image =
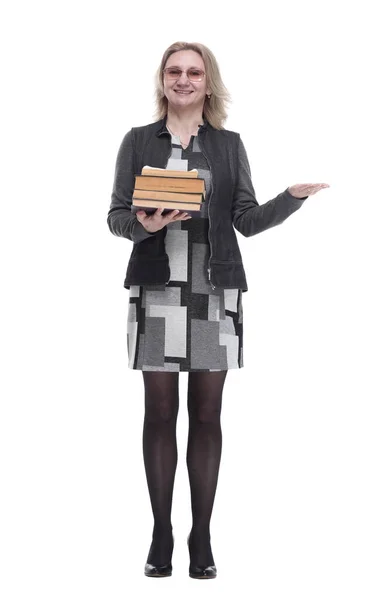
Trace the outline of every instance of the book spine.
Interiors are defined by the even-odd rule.
[[[142,207],[151,208],[162,208],[170,210],[177,210],[186,211],[201,210],[201,203],[195,202],[188,203],[184,202],[171,202],[163,200],[159,200],[141,199],[133,199],[132,207],[137,207],[144,208]]]
[[[135,189],[133,195],[133,199],[138,198],[149,200],[162,200],[174,202],[182,201],[187,202],[201,202],[203,197],[201,193],[183,193],[148,190],[141,190]]]
[[[135,175],[135,189],[144,190],[149,190],[173,192],[192,193],[204,193],[205,190],[204,179],[191,179],[178,177],[176,178],[148,177]]]

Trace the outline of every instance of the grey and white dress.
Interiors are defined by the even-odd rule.
[[[177,136],[171,134],[172,150],[166,169],[190,170],[196,168],[200,177],[205,179],[206,195],[200,215],[184,221],[168,223],[165,244],[168,256],[171,276],[168,284],[149,286],[130,285],[127,326],[128,368],[146,371],[218,371],[243,367],[243,325],[242,290],[217,288],[213,290],[209,282],[207,269],[210,252],[208,233],[209,222],[207,204],[210,196],[212,184],[208,164],[198,145],[197,136],[192,136],[187,148],[183,149]],[[211,202],[218,202],[215,197]]]

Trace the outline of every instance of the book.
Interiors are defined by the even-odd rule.
[[[149,214],[153,212],[158,208],[163,208],[165,209],[162,214],[167,214],[167,212],[174,210],[197,212],[201,211],[202,202],[203,197],[201,193],[185,193],[169,192],[150,190],[136,190],[135,188],[133,195],[132,212],[134,213],[142,208]]]
[[[141,190],[135,189],[133,195],[133,199],[159,200],[166,201],[166,200],[170,203],[174,203],[179,204],[184,202],[189,203],[202,203],[202,193],[188,193],[170,192],[155,190]]]
[[[201,203],[192,202],[190,203],[183,203],[185,202],[177,203],[173,202],[169,203],[167,201],[157,200],[151,200],[141,199],[137,198],[134,202],[132,206],[132,213],[135,213],[139,210],[144,210],[146,214],[150,214],[154,213],[157,208],[164,208],[162,215],[165,215],[173,210],[179,210],[187,213],[192,215],[192,213],[199,213],[201,209]],[[169,204],[173,206],[168,207]]]
[[[135,175],[135,186],[133,192],[131,212],[135,214],[139,210],[144,210],[147,214],[151,214],[155,212],[157,208],[163,208],[162,216],[173,210],[178,210],[187,212],[192,216],[200,216],[201,209],[205,196],[205,183],[204,179],[198,177],[198,172],[196,168],[191,171],[169,170],[146,166],[142,168],[141,175]]]
[[[156,168],[148,166],[144,166],[141,171],[141,175],[146,176],[174,177],[197,178],[198,176],[198,169],[193,169],[190,171],[173,170],[169,170],[161,168]]]
[[[179,176],[171,177],[135,175],[135,189],[142,190],[151,190],[173,192],[202,193],[205,198],[205,184],[204,179],[198,178],[188,178]]]

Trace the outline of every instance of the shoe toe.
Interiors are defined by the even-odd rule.
[[[165,564],[167,565],[158,566],[147,563],[146,562],[144,570],[144,574],[147,576],[156,577],[160,577],[171,576],[172,574],[172,567],[171,563]]]
[[[190,565],[189,573],[190,577],[194,578],[205,579],[211,579],[216,577],[217,575],[217,569],[215,565],[207,566],[203,567]]]

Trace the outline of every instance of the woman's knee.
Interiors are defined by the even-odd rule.
[[[151,422],[159,423],[160,422],[166,423],[171,421],[176,420],[178,412],[178,403],[176,399],[170,399],[166,398],[162,399],[157,398],[153,398],[145,402],[145,419]]]
[[[221,401],[204,401],[202,402],[197,399],[195,400],[190,399],[188,403],[188,411],[190,420],[195,422],[202,423],[219,423],[221,415]]]

